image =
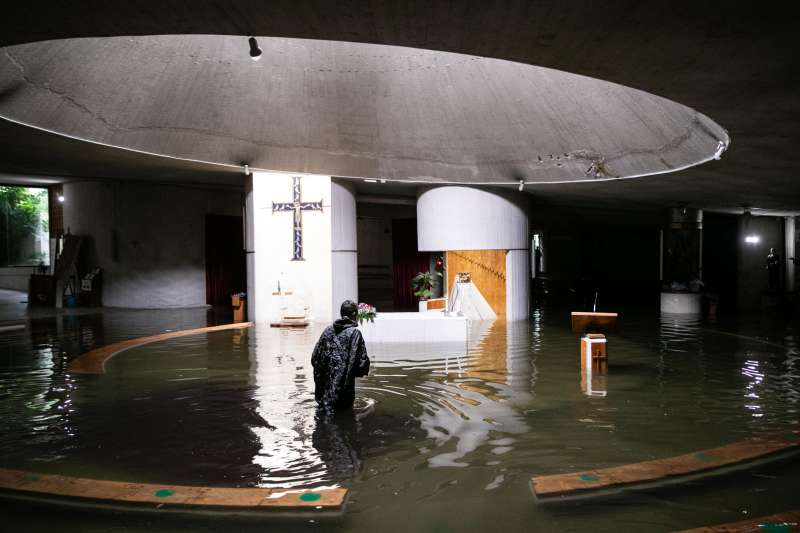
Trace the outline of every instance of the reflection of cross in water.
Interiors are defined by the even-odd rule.
[[[273,213],[281,211],[293,211],[294,215],[293,229],[294,233],[293,240],[293,261],[303,261],[302,246],[302,211],[308,210],[317,211],[322,211],[322,201],[316,202],[301,202],[301,177],[293,177],[293,203],[279,203],[273,202],[272,209]]]

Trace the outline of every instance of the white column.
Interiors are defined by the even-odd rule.
[[[473,250],[506,250],[506,319],[510,321],[528,319],[529,295],[530,245],[526,205],[528,197],[522,193],[507,193],[460,186],[443,186],[426,190],[419,195],[417,205],[418,229],[418,242],[420,251]]]
[[[332,317],[338,317],[341,303],[348,299],[358,303],[357,248],[356,203],[354,192],[350,186],[337,180],[331,182],[332,248]]]
[[[506,287],[506,316],[511,320],[528,319],[529,305],[530,283],[529,268],[530,270],[530,253],[526,250],[517,250],[508,250],[506,257],[506,274],[507,278]]]

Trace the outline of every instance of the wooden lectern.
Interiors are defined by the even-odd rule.
[[[607,360],[607,340],[604,333],[615,329],[618,313],[578,312],[572,312],[572,320],[571,324],[573,332],[581,335],[581,388],[584,393],[590,396],[606,396],[606,376],[608,371]]]
[[[573,333],[579,334],[592,333],[606,333],[615,329],[618,316],[618,313],[588,312],[571,312],[571,324]]]

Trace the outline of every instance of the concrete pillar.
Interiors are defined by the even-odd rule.
[[[660,309],[662,313],[697,314],[701,313],[701,295],[693,286],[694,280],[702,280],[703,261],[702,256],[702,229],[703,213],[701,209],[678,207],[665,210],[660,240],[661,252],[660,276],[662,283],[662,288]]]
[[[347,299],[358,302],[356,202],[354,193],[350,185],[339,181],[332,181],[331,186],[332,246],[332,317],[338,317],[341,303]]]
[[[247,300],[247,320],[252,321],[257,321],[256,308],[256,281],[255,258],[255,242],[254,238],[255,234],[254,189],[253,174],[247,174],[245,182],[245,239],[246,261],[247,284],[246,288]]]
[[[526,205],[527,197],[520,193],[495,192],[471,187],[455,186],[443,186],[426,190],[419,195],[417,205],[418,239],[419,250],[436,252],[460,250],[465,251],[490,250],[505,250],[506,256],[506,319],[510,321],[527,319],[529,310],[530,256],[530,245]]]

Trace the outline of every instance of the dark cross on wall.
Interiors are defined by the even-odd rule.
[[[273,213],[285,211],[292,211],[294,220],[293,225],[293,261],[303,261],[302,240],[302,211],[322,211],[322,201],[316,202],[301,202],[302,193],[301,182],[301,177],[293,177],[293,202],[289,203],[279,203],[273,202],[272,209]]]

